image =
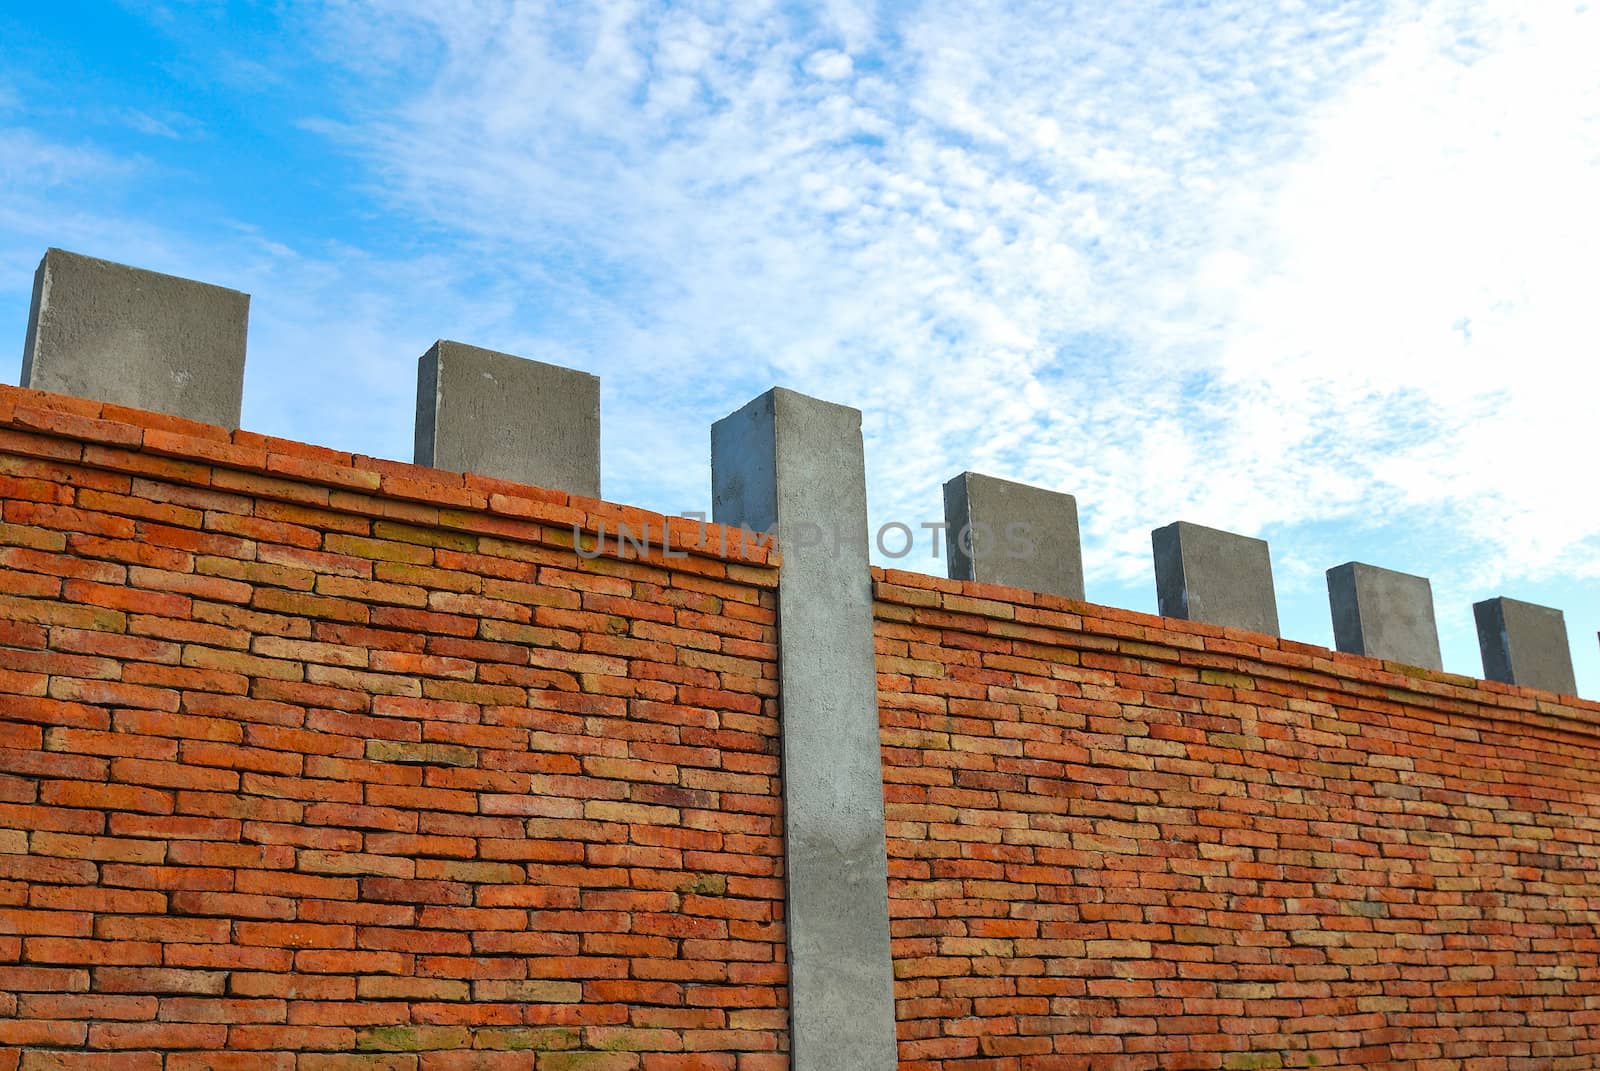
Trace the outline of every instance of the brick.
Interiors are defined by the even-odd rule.
[[[32,937],[25,940],[23,946],[23,961],[32,964],[63,965],[119,965],[148,966],[160,962],[161,946],[152,942],[131,940],[101,941],[53,937]]]
[[[24,994],[18,1005],[22,1017],[69,1019],[91,1018],[133,1021],[155,1019],[159,1002],[153,997],[117,997],[100,994]]]
[[[227,1027],[219,1024],[159,1023],[95,1023],[90,1026],[88,1043],[95,1048],[122,1049],[155,1049],[160,1050],[221,1048],[227,1037]]]
[[[62,587],[62,597],[70,602],[86,603],[98,607],[181,619],[189,616],[191,600],[183,596],[82,580],[69,580]]]
[[[445,1002],[462,1002],[470,999],[471,988],[468,982],[458,980],[377,976],[366,976],[357,979],[357,995],[363,1000],[375,1001],[394,1000],[415,1000]]]
[[[85,969],[0,965],[0,982],[8,991],[16,993],[31,992],[58,992],[79,993],[86,992],[90,986],[90,973]]]
[[[296,1056],[291,1053],[173,1053],[167,1056],[166,1071],[296,1071]]]
[[[390,1053],[376,1054],[320,1054],[306,1053],[298,1057],[297,1071],[418,1071],[418,1056],[411,1054]]]
[[[642,1071],[736,1071],[738,1056],[726,1053],[645,1053],[642,1059]]]
[[[471,887],[463,883],[435,881],[413,880],[403,878],[373,877],[362,881],[362,895],[364,899],[381,902],[398,902],[412,904],[430,904],[463,906],[472,903],[473,895]]]
[[[233,1027],[229,1030],[229,1047],[244,1050],[350,1050],[354,1043],[354,1031],[348,1028],[299,1025],[266,1025],[246,1024]]]
[[[239,774],[232,771],[197,768],[174,762],[155,761],[133,758],[114,759],[111,764],[111,776],[121,782],[161,788],[186,789],[227,792],[239,789]]]
[[[6,829],[0,831],[0,853],[9,854],[26,854],[28,850],[28,834],[22,829]]]
[[[245,972],[256,971],[283,971],[289,969],[293,954],[285,950],[233,947],[217,940],[207,940],[199,943],[168,943],[164,945],[164,957],[166,962],[181,968],[213,969],[225,967]]]
[[[162,1071],[162,1054],[155,1052],[126,1052],[102,1053],[49,1051],[36,1049],[22,1052],[18,1071]]]
[[[256,609],[289,616],[329,620],[364,625],[369,619],[369,608],[364,604],[336,598],[264,587],[256,589],[250,605]]]
[[[420,1052],[433,1050],[465,1048],[471,1044],[471,1034],[464,1026],[413,1026],[376,1027],[358,1032],[356,1048],[366,1051]]]
[[[477,752],[470,748],[441,744],[409,743],[385,740],[368,740],[366,746],[366,757],[375,761],[409,764],[470,767],[478,765]]]
[[[51,680],[49,692],[53,699],[100,705],[139,708],[176,713],[179,703],[179,693],[172,689],[147,687],[115,681],[88,680],[65,677],[56,677]]]
[[[384,875],[396,878],[408,878],[415,873],[415,864],[412,860],[353,852],[303,851],[299,853],[299,868],[312,873],[350,875]]]
[[[128,618],[120,611],[91,606],[75,605],[39,599],[22,598],[9,595],[0,595],[0,617],[16,622],[50,626],[62,626],[77,629],[120,633],[128,630]]]
[[[99,866],[101,880],[108,886],[157,889],[225,890],[233,886],[233,874],[219,869],[184,867],[145,866],[104,863]]]
[[[478,1051],[446,1051],[422,1054],[419,1066],[422,1071],[528,1071],[532,1066],[532,1056],[523,1053]]]
[[[245,651],[250,645],[252,633],[299,638],[309,637],[313,627],[310,621],[288,615],[269,613],[221,603],[197,602],[190,608],[194,623],[180,633],[169,624],[169,631],[174,637],[225,650]]]
[[[281,588],[307,593],[313,589],[316,574],[310,570],[209,555],[197,555],[193,564],[194,571],[203,576],[224,578],[245,584]]]
[[[67,547],[67,538],[64,533],[36,527],[12,524],[0,523],[0,544],[25,547],[43,551],[61,551]]]
[[[215,576],[176,572],[133,566],[128,569],[128,582],[137,587],[185,594],[195,599],[226,603],[245,604],[250,601],[253,591],[251,584]]]
[[[540,1053],[536,1066],[539,1071],[636,1071],[641,1065],[641,1056],[632,1053],[558,1052]]]
[[[137,531],[135,523],[131,520],[69,507],[14,499],[4,501],[4,516],[7,524],[43,528],[115,539],[132,539]]]
[[[244,918],[276,919],[281,920],[292,918],[296,912],[295,902],[284,897],[223,892],[182,890],[171,893],[170,902],[173,911],[187,914]]]
[[[30,850],[37,855],[76,859],[131,863],[158,864],[165,860],[167,845],[160,841],[115,837],[85,836],[41,831],[33,834],[30,840]]]
[[[124,582],[128,571],[122,566],[80,558],[72,555],[22,548],[0,549],[0,567],[30,573],[42,574],[46,577],[64,577],[115,585]],[[28,578],[14,576],[7,581],[10,594],[26,594],[34,597],[53,596],[63,591],[63,585],[56,583],[30,591],[23,591],[21,586]]]

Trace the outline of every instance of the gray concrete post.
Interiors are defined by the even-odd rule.
[[[154,411],[237,430],[240,421],[249,303],[249,294],[51,248],[47,250],[36,271],[20,380],[21,386]]]
[[[1408,664],[1436,671],[1443,669],[1430,584],[1426,578],[1351,561],[1326,571],[1336,648],[1340,651]]]
[[[1085,597],[1077,507],[1074,496],[966,471],[946,482],[943,489],[949,577],[1005,585],[1082,601]]]
[[[1262,540],[1180,521],[1152,531],[1152,538],[1159,613],[1164,616],[1249,630],[1279,636],[1279,627],[1268,545]]]
[[[776,524],[782,561],[779,576],[779,644],[792,1054],[793,1071],[894,1071],[898,1062],[887,893],[885,819],[877,701],[861,412],[782,389],[772,389],[712,426],[713,519],[763,532]]]
[[[599,379],[591,374],[451,341],[439,340],[419,359],[414,459],[417,464],[455,471],[470,472],[591,497],[600,496]]]
[[[1473,604],[1485,679],[1537,688],[1568,695],[1576,695],[1576,686],[1564,616],[1560,610],[1502,597],[1498,597]]]

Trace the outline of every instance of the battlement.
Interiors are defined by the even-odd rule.
[[[1353,562],[1328,571],[1337,651],[1280,637],[1267,544],[1180,521],[1151,533],[1160,616],[1085,603],[1075,501],[1069,494],[962,472],[944,487],[952,579],[871,567],[860,412],[774,387],[711,428],[713,519],[665,516],[600,499],[598,385],[592,376],[442,340],[420,358],[415,465],[240,431],[246,296],[51,250],[39,270],[23,378],[44,389],[0,387],[0,1068],[323,1071],[1055,1071],[1078,1069],[1341,1067],[1588,1066],[1599,1057],[1600,954],[1591,922],[1600,902],[1600,704],[1576,698],[1560,612],[1501,598],[1478,604],[1487,681],[1441,672],[1428,580]]]
[[[21,385],[232,428],[237,427],[243,388],[249,297],[238,292],[51,249],[37,269]],[[532,485],[597,500],[600,490],[599,380],[586,373],[440,339],[419,359],[414,457],[419,466]],[[951,478],[944,490],[949,576],[1080,598],[1084,595],[1076,500],[1069,494],[965,471]],[[1159,612],[1164,616],[1279,634],[1269,547],[1265,541],[1179,521],[1151,533]],[[1431,588],[1426,578],[1352,561],[1327,570],[1336,649],[1435,670],[1442,668]],[[1559,610],[1498,596],[1474,604],[1485,679],[1573,695],[1576,689],[1564,616]],[[790,536],[819,539],[814,518],[794,518]]]

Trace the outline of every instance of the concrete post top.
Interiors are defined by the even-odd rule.
[[[20,381],[26,387],[165,413],[232,429],[239,427],[250,295],[235,290],[52,248],[45,253],[36,272]]]
[[[860,521],[859,541],[865,546],[866,520],[861,411],[775,385],[711,425],[714,520],[760,531],[788,528],[779,534],[799,537],[789,544],[791,554],[804,556],[814,547],[840,547],[834,537],[848,537],[843,545],[856,545],[855,521]],[[823,540],[816,539],[823,516],[833,517],[832,524],[849,523],[850,532],[822,532]],[[851,510],[836,497],[860,495],[860,510]]]
[[[862,422],[862,414],[859,409],[839,403],[829,401],[781,386],[773,386],[714,423],[714,428],[744,414],[770,413],[776,416],[800,417],[810,412],[826,411],[832,414],[831,419],[846,422],[859,432]]]
[[[1010,586],[1081,600],[1085,597],[1077,506],[1073,495],[969,471],[949,479],[943,486],[948,571],[951,577]]]
[[[1474,609],[1498,605],[1510,613],[1551,616],[1564,622],[1564,612],[1558,608],[1550,607],[1504,596],[1498,596],[1473,603]]]
[[[1268,543],[1264,540],[1179,520],[1151,532],[1160,615],[1279,635],[1279,627]]]
[[[596,498],[600,493],[600,380],[589,373],[441,338],[419,359],[414,458],[420,464],[456,471],[472,472]]]
[[[1181,540],[1192,540],[1198,545],[1204,544],[1208,541],[1216,543],[1254,544],[1265,549],[1268,545],[1266,540],[1181,520],[1152,530],[1153,541],[1160,533],[1167,533]]]
[[[453,340],[437,339],[420,359],[439,358],[473,364],[475,371],[520,370],[542,370],[575,379],[589,380],[598,385],[600,377],[588,372]]]
[[[999,491],[1013,490],[1019,492],[1032,493],[1065,494],[1022,482],[966,470],[946,481],[944,485],[947,488],[964,485],[970,481],[981,481]]]
[[[1430,582],[1427,578],[1357,562],[1348,562],[1325,571],[1337,650],[1436,670],[1442,669]]]
[[[190,278],[137,267],[52,246],[47,248],[41,259],[39,268],[59,268],[72,264],[83,270],[101,271],[110,274],[127,274],[138,277],[138,281],[143,285],[177,285],[198,287],[220,295],[230,295],[247,303],[251,297],[248,293],[215,284],[198,281]]]
[[[1533,687],[1564,694],[1576,694],[1576,688],[1564,615],[1561,610],[1505,597],[1498,597],[1475,603],[1473,607],[1486,679]]]
[[[1400,578],[1418,581],[1431,586],[1429,579],[1422,576],[1356,561],[1351,561],[1326,569],[1327,575],[1348,573],[1360,577],[1374,577],[1378,576]]]

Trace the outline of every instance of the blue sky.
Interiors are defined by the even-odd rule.
[[[1600,207],[1600,5],[1549,0],[985,4],[974,0],[620,3],[30,6],[0,12],[0,338],[15,340],[0,378],[16,382],[33,268],[49,244],[234,287],[254,295],[243,424],[261,431],[409,460],[416,357],[441,336],[585,369],[602,376],[606,497],[675,513],[707,507],[709,424],[775,383],[863,409],[874,520],[938,521],[942,481],[967,468],[1077,494],[1091,600],[1153,612],[1149,530],[1180,518],[1269,539],[1285,635],[1331,645],[1324,569],[1354,559],[1431,577],[1447,670],[1480,673],[1470,603],[1500,593],[1565,610],[1581,694],[1600,698],[1600,497],[1594,490]],[[944,565],[923,555],[897,564],[934,573]]]

